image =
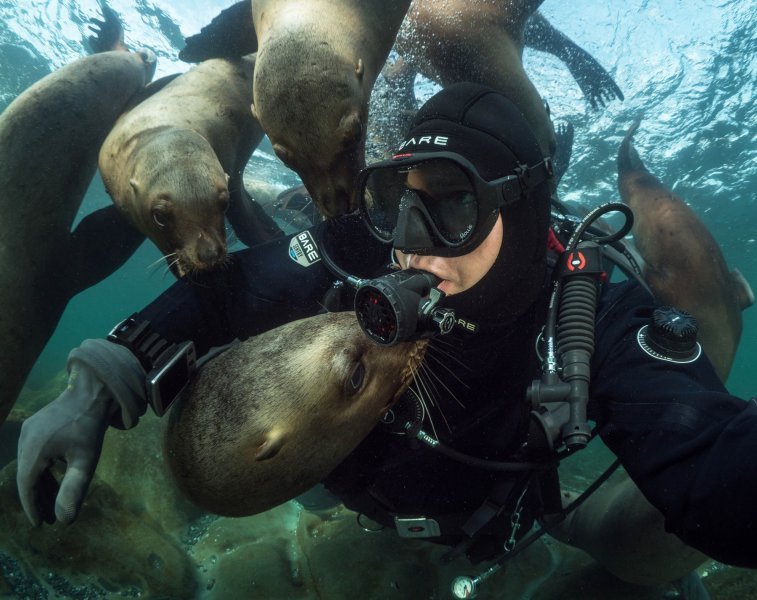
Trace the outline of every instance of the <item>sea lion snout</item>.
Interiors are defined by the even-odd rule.
[[[345,151],[338,154],[336,158],[328,168],[322,170],[307,178],[306,187],[312,191],[314,200],[321,211],[327,217],[336,217],[352,212],[357,208],[356,183],[359,173],[365,165],[363,156],[364,144],[364,138],[359,138],[354,144],[346,147]]]
[[[340,216],[353,211],[356,207],[356,201],[353,190],[353,186],[342,185],[339,181],[334,182],[326,181],[324,186],[314,192],[313,197],[325,216],[329,218]]]
[[[196,261],[197,265],[204,269],[211,269],[225,257],[226,253],[226,246],[225,239],[220,239],[215,235],[209,235],[203,232],[199,232],[198,239],[195,247]]]
[[[201,229],[193,236],[184,232],[179,236],[185,246],[178,248],[175,252],[176,260],[176,272],[178,276],[183,276],[189,272],[211,271],[221,264],[227,256],[227,244],[224,230],[222,226],[217,229],[208,227]],[[165,253],[168,257],[171,253]]]

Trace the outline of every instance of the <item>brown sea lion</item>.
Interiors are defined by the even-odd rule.
[[[252,152],[262,138],[263,131],[250,112],[255,55],[233,60],[216,59],[207,61],[174,79],[124,114],[115,125],[100,150],[99,166],[107,190],[122,213],[162,251],[177,277],[189,272],[213,269],[226,258],[227,246],[224,217],[228,217],[239,239],[249,246],[271,239],[281,233],[277,226],[247,194],[242,183],[242,172]]]
[[[374,89],[370,109],[371,118],[367,148],[368,156],[373,156],[375,160],[381,160],[401,142],[418,107],[415,91],[416,70],[403,57],[399,56],[394,60],[390,59],[384,67]],[[623,93],[611,76],[595,58],[553,26],[537,10],[527,19],[523,33],[524,45],[533,49],[552,54],[565,64],[591,106],[596,109],[604,106],[615,98],[624,99]],[[414,40],[413,32],[405,33],[412,25],[408,16],[408,23],[401,27],[401,40]],[[409,42],[404,48],[411,60],[416,55],[416,60],[422,58]],[[438,68],[444,70],[447,64],[441,63]],[[415,0],[415,5],[421,3],[427,0]],[[416,13],[411,9],[411,16]],[[469,33],[473,30],[466,28]]]
[[[284,163],[297,172],[323,213],[330,218],[355,209],[354,184],[358,173],[364,165],[364,151],[369,98],[376,78],[384,65],[411,0],[346,0],[336,3],[325,0],[255,0],[252,5],[254,24],[258,45],[258,59],[254,79],[254,113],[271,141],[275,152]]]
[[[698,338],[722,381],[726,380],[732,364],[742,328],[741,310],[754,302],[752,290],[737,270],[730,274],[719,246],[705,226],[692,210],[646,169],[632,143],[633,136],[639,125],[637,121],[629,129],[620,147],[618,157],[618,184],[622,199],[634,212],[633,236],[635,245],[644,262],[644,278],[660,303],[673,305],[695,315],[699,326]],[[676,536],[666,533],[663,515],[645,499],[636,485],[626,475],[619,479],[604,485],[552,532],[558,539],[587,551],[606,568],[623,580],[642,585],[654,585],[684,576],[706,559],[704,555],[682,543]]]
[[[595,109],[602,107],[614,99],[624,100],[624,95],[612,77],[595,58],[553,26],[549,22],[540,12],[532,13],[526,24],[524,32],[524,41],[526,46],[553,55],[565,64],[591,106]]]
[[[151,80],[157,62],[152,51],[141,50],[137,52],[110,51],[78,59],[41,79],[17,97],[0,116],[0,424],[4,421],[34,363],[52,334],[68,302],[73,296],[108,276],[127,260],[143,240],[143,236],[127,224],[111,206],[88,216],[71,232],[79,207],[97,167],[97,153],[103,140],[130,99]]]
[[[258,74],[264,64],[268,70],[265,76],[256,77],[255,100],[258,113],[278,155],[299,174],[323,214],[333,216],[354,208],[350,185],[364,158],[367,105],[377,74],[393,40],[409,2],[395,0],[384,5],[376,2],[308,4],[307,11],[301,9],[301,0],[245,0],[225,9],[201,32],[188,38],[179,58],[193,63],[213,57],[232,57],[259,49]],[[554,54],[566,64],[593,107],[624,96],[611,77],[594,58],[549,24],[536,10],[540,2],[485,2],[415,0],[402,26],[397,48],[413,65],[405,65],[408,76],[389,83],[392,99],[384,104],[391,112],[408,114],[374,115],[371,122],[373,154],[380,154],[397,142],[397,131],[404,131],[408,116],[416,111],[413,87],[416,70],[444,85],[470,79],[512,92],[545,146],[552,143],[552,131],[540,98],[523,71],[521,57],[524,42],[537,49]],[[398,93],[408,100],[400,107],[396,106]],[[361,57],[365,75],[359,70],[357,57]],[[384,72],[390,80],[391,65]],[[372,107],[383,106],[376,99]]]
[[[598,109],[616,98],[624,100],[623,93],[606,69],[591,55],[552,25],[540,12],[536,11],[527,20],[523,34],[526,46],[555,56],[565,64],[591,106]],[[198,33],[187,38],[185,46],[179,53],[179,59],[188,62],[199,62],[212,58],[232,58],[257,51],[257,39],[252,20],[252,1],[242,0],[222,11]],[[397,63],[393,60],[385,65],[385,72],[391,79],[393,74],[386,71],[396,71]],[[389,84],[398,94],[406,94],[405,90]]]
[[[639,125],[636,121],[628,131],[620,147],[618,158],[618,185],[622,200],[633,210],[635,218],[632,231],[635,245],[644,261],[644,278],[660,302],[678,307],[694,315],[699,323],[698,337],[722,381],[726,382],[742,330],[741,311],[754,302],[754,296],[748,284],[737,270],[730,273],[719,246],[706,227],[684,201],[672,193],[645,167],[631,141]]]
[[[522,61],[525,24],[541,3],[542,0],[497,2],[489,0],[447,0],[440,2],[429,0],[415,0],[408,11],[406,18],[397,37],[396,46],[403,58],[422,74],[444,86],[463,81],[472,81],[502,91],[518,106],[533,130],[545,156],[551,156],[554,148],[554,131],[542,98],[525,72]]]
[[[424,354],[425,342],[408,343],[386,348],[371,342],[359,327],[354,312],[328,313],[290,323],[241,343],[206,364],[170,416],[165,445],[169,466],[180,489],[199,507],[214,513],[232,517],[260,513],[300,494],[319,482],[350,453],[404,392]]]

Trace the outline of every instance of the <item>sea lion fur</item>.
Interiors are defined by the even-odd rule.
[[[168,464],[179,487],[190,500],[207,511],[230,517],[259,513],[294,497],[318,483],[349,454],[404,392],[423,356],[426,342],[412,342],[386,347],[373,343],[362,331],[353,312],[324,314],[296,321],[250,339],[221,354],[204,367],[170,415],[165,445]]]

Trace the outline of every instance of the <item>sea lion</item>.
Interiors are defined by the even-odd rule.
[[[387,151],[396,147],[400,142],[418,108],[415,93],[416,70],[401,56],[386,62],[371,99],[368,149],[369,155],[378,155],[377,160],[383,159]],[[592,108],[598,109],[616,98],[623,100],[624,95],[612,77],[595,58],[553,26],[540,12],[536,11],[527,19],[523,33],[524,45],[533,49],[552,54],[565,64]],[[412,56],[418,54],[409,46],[404,49]],[[411,22],[401,27],[401,32],[413,26]],[[447,66],[442,62],[439,67],[443,69]],[[414,0],[416,4],[428,0]]]
[[[254,113],[268,136],[278,157],[298,174],[325,216],[332,217],[355,209],[354,184],[363,164],[369,99],[374,83],[386,60],[411,0],[347,0],[336,3],[325,0],[256,0],[252,3],[254,30],[257,35],[258,59],[254,77]]]
[[[539,11],[534,11],[527,20],[523,34],[525,46],[554,55],[565,64],[592,108],[602,107],[615,98],[623,100],[624,95],[610,74],[596,59],[551,24]],[[225,9],[197,34],[188,37],[185,41],[185,46],[179,53],[179,59],[188,62],[199,62],[212,58],[225,58],[236,57],[257,51],[257,39],[252,20],[252,1],[243,0]],[[396,66],[404,62],[400,56],[399,64],[392,59],[383,67],[391,80],[396,73]],[[407,93],[390,84],[400,94]]]
[[[446,86],[463,81],[470,81],[489,86],[502,92],[518,106],[531,127],[545,156],[551,156],[554,149],[554,131],[542,98],[525,72],[522,61],[525,24],[541,3],[541,0],[498,2],[487,0],[446,0],[440,3],[429,0],[417,0],[412,3],[397,37],[396,48],[405,60],[426,77]]]
[[[706,227],[686,203],[666,188],[645,166],[632,144],[633,135],[640,125],[638,120],[629,129],[620,147],[618,157],[618,185],[622,200],[633,210],[635,218],[632,232],[635,245],[645,263],[644,278],[659,301],[683,309],[695,316],[699,324],[698,337],[721,380],[725,382],[729,373],[742,330],[741,311],[754,302],[754,296],[749,285],[737,270],[729,271],[719,246]]]
[[[426,342],[411,342],[387,348],[370,341],[360,328],[353,312],[324,314],[292,322],[238,344],[206,364],[170,415],[164,446],[169,466],[178,486],[191,501],[207,511],[231,517],[259,513],[292,498],[317,484],[353,450],[404,392],[423,356]],[[287,363],[282,373],[282,361]]]
[[[633,136],[639,126],[638,120],[629,129],[620,147],[618,157],[618,184],[622,200],[634,211],[633,233],[635,246],[644,262],[644,278],[660,303],[673,305],[695,315],[699,326],[698,338],[721,380],[725,382],[731,367],[741,332],[741,310],[754,303],[754,297],[748,284],[738,272],[729,273],[720,248],[705,226],[691,209],[646,169],[632,143]],[[704,555],[682,543],[677,537],[666,532],[663,515],[647,501],[633,481],[624,475],[593,494],[561,524],[549,532],[560,540],[585,550],[616,576],[639,585],[652,585],[682,577],[707,559]]]
[[[538,94],[522,70],[521,55],[524,42],[541,51],[550,52],[565,62],[593,107],[624,95],[604,68],[592,57],[535,12],[540,2],[495,3],[480,1],[435,2],[416,0],[401,27],[397,51],[406,54],[399,83],[391,77],[394,61],[386,67],[388,51],[409,2],[396,0],[385,5],[376,2],[350,3],[308,5],[307,10],[298,12],[301,0],[240,1],[220,13],[199,33],[188,38],[178,57],[191,63],[217,57],[232,57],[259,50],[258,74],[264,58],[271,61],[270,74],[259,78],[268,85],[255,94],[256,105],[263,101],[263,113],[275,108],[277,115],[263,115],[263,128],[276,145],[276,153],[300,175],[322,213],[330,217],[355,207],[350,188],[358,167],[364,162],[367,103],[378,72],[382,67],[390,81],[388,87],[408,99],[398,110],[393,101],[389,109],[406,115],[374,115],[371,124],[377,154],[396,144],[396,132],[404,130],[408,115],[416,111],[413,84],[416,70],[444,85],[472,79],[499,89],[513,90],[546,145],[553,137]],[[368,72],[350,74],[360,56]],[[337,89],[342,99],[337,103],[324,96]],[[278,48],[270,55],[265,52],[262,32],[266,37],[265,44]],[[332,46],[320,47],[319,39],[329,39]],[[461,64],[447,61],[460,53]],[[333,32],[341,32],[339,43],[335,45]],[[283,108],[277,109],[275,99],[280,97]],[[372,112],[382,104],[374,101]],[[319,47],[325,54],[314,54]],[[490,38],[497,42],[490,48]]]
[[[209,60],[176,77],[121,116],[104,142],[99,157],[99,166],[107,191],[123,215],[159,247],[177,277],[191,272],[213,269],[225,259],[227,250],[224,218],[226,213],[239,239],[249,246],[272,239],[281,233],[277,226],[247,194],[242,183],[242,172],[253,150],[263,137],[263,131],[250,112],[255,54],[237,59],[221,59]]]
[[[97,153],[103,140],[130,99],[149,82],[155,72],[156,60],[152,51],[141,50],[137,52],[110,51],[81,58],[46,76],[19,95],[0,116],[0,307],[0,424],[4,421],[34,363],[52,334],[68,302],[73,296],[108,276],[129,258],[144,238],[121,218],[112,206],[102,209],[85,218],[72,233],[71,228],[82,200],[97,168]]]
[[[624,95],[612,77],[595,58],[553,26],[549,22],[539,11],[535,11],[527,21],[524,32],[524,40],[525,46],[554,55],[565,64],[591,106],[596,109],[615,99],[624,100]]]

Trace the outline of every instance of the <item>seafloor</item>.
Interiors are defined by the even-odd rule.
[[[66,382],[62,373],[45,391],[24,394],[0,434],[0,597],[27,599],[59,598],[242,599],[436,599],[451,598],[450,583],[456,575],[481,573],[464,561],[444,565],[439,561],[444,549],[424,542],[403,540],[390,531],[367,533],[356,524],[356,515],[340,507],[318,515],[303,510],[294,501],[257,516],[232,519],[206,515],[187,503],[174,488],[162,461],[161,421],[150,414],[131,432],[109,431],[97,473],[79,519],[72,526],[53,525],[31,528],[21,511],[15,485],[15,447],[21,420],[58,394]],[[478,597],[543,600],[597,599],[640,600],[678,597],[670,587],[644,588],[625,584],[596,565],[585,553],[544,537],[484,584]],[[757,600],[757,572],[707,562],[699,571],[713,600]],[[597,447],[576,455],[565,469],[564,483],[577,489],[589,482],[608,461],[607,451]]]

